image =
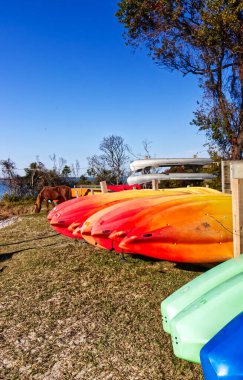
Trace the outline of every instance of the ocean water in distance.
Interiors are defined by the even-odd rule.
[[[1,179],[0,181],[0,199],[1,199],[3,195],[7,192],[8,192],[8,188],[5,184],[1,182]]]

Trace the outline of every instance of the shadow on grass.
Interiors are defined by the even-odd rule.
[[[213,265],[199,264],[181,263],[176,263],[175,268],[191,272],[204,272],[210,269]]]
[[[129,255],[131,257],[135,259],[137,259],[147,262],[155,263],[165,261],[163,260],[158,259],[143,255],[135,254],[136,253],[132,253],[130,254],[126,254],[124,255]]]
[[[204,272],[217,265],[217,263],[213,264],[199,264],[183,263],[169,262],[174,268],[190,272],[197,272],[199,273]],[[131,253],[132,254],[125,254],[125,258],[124,259],[122,255],[121,260],[127,261],[126,258],[128,256],[132,257],[134,259],[138,259],[143,261],[147,263],[151,263],[151,264],[164,262],[168,263],[168,261],[160,259],[153,258],[148,256]]]
[[[56,243],[52,243],[52,244],[45,245],[40,247],[31,247],[25,248],[11,252],[5,252],[1,254],[0,255],[0,262],[3,262],[7,260],[10,260],[13,256],[14,255],[21,252],[30,250],[43,248],[51,246],[56,245]]]
[[[31,239],[25,240],[20,241],[11,243],[1,244],[0,247],[15,245],[27,242],[29,242],[37,240],[46,239],[51,237],[60,236],[60,234],[51,234],[53,235],[48,235],[44,236]]]

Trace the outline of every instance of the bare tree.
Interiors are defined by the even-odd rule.
[[[55,152],[53,155],[49,155],[50,160],[53,162],[53,170],[56,171],[57,171],[57,160]]]
[[[144,150],[144,153],[137,153],[137,154],[133,152],[132,148],[129,146],[127,146],[127,149],[128,153],[136,159],[151,158],[151,154],[150,151],[152,144],[152,142],[147,139],[146,139],[142,141],[142,145]]]
[[[92,156],[87,158],[89,167],[87,171],[88,175],[95,178],[95,182],[98,183],[105,180],[109,183],[114,183],[115,179],[113,175],[111,170],[108,169],[105,165],[105,164],[101,158],[101,156],[95,155]]]
[[[124,139],[120,136],[112,135],[108,137],[103,139],[99,147],[99,148],[102,153],[101,155],[94,155],[87,158],[89,166],[88,174],[96,176],[100,175],[100,174],[108,176],[108,178],[102,178],[105,180],[113,180],[118,184],[121,179],[124,175],[125,171],[125,166],[127,163],[129,158],[126,154],[128,151],[128,147],[126,143],[125,145]]]
[[[78,160],[77,161],[76,159],[75,164],[71,164],[71,170],[74,177],[78,178],[80,174],[80,164]]]
[[[50,160],[53,162],[53,171],[54,171],[58,174],[60,175],[67,161],[67,160],[62,157],[57,158],[56,154],[55,153],[51,155],[49,155]]]
[[[58,166],[57,170],[58,174],[61,174],[65,166],[66,166],[67,160],[62,157],[59,157],[58,162]]]

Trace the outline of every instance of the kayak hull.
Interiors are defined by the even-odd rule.
[[[230,379],[238,380],[243,379],[243,311],[225,326],[204,346],[200,352],[200,358],[205,380]]]
[[[165,332],[170,333],[171,331],[171,322],[174,317],[181,311],[188,306],[198,298],[220,284],[237,274],[243,271],[243,255],[240,255],[239,257],[231,259],[220,264],[200,275],[176,291],[161,302],[161,309],[163,328]]]
[[[67,228],[73,223],[79,222],[79,226],[81,227],[85,220],[95,213],[109,206],[123,202],[129,200],[157,196],[165,197],[171,194],[179,195],[184,194],[186,190],[172,189],[167,189],[163,190],[130,190],[114,193],[110,193],[95,195],[88,197],[76,198],[78,199],[67,201],[66,207],[61,208],[57,208],[55,213],[51,215],[52,217],[50,221],[51,226],[57,226],[61,228]]]
[[[207,342],[231,320],[243,310],[243,273],[240,273],[225,281],[197,299],[173,318],[171,322],[171,335],[174,354],[178,357],[193,362],[200,363],[200,351]]]
[[[120,248],[139,254],[159,259],[178,262],[197,263],[213,263],[225,261],[233,257],[233,251],[232,202],[230,196],[204,195],[194,195],[190,196],[180,197],[147,209],[139,213],[134,220],[134,227],[120,243]]]

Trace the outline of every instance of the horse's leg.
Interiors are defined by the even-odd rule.
[[[45,199],[46,209],[46,213],[49,213],[49,204],[48,199]]]
[[[51,201],[52,208],[56,207],[57,204],[54,203],[54,201]]]

